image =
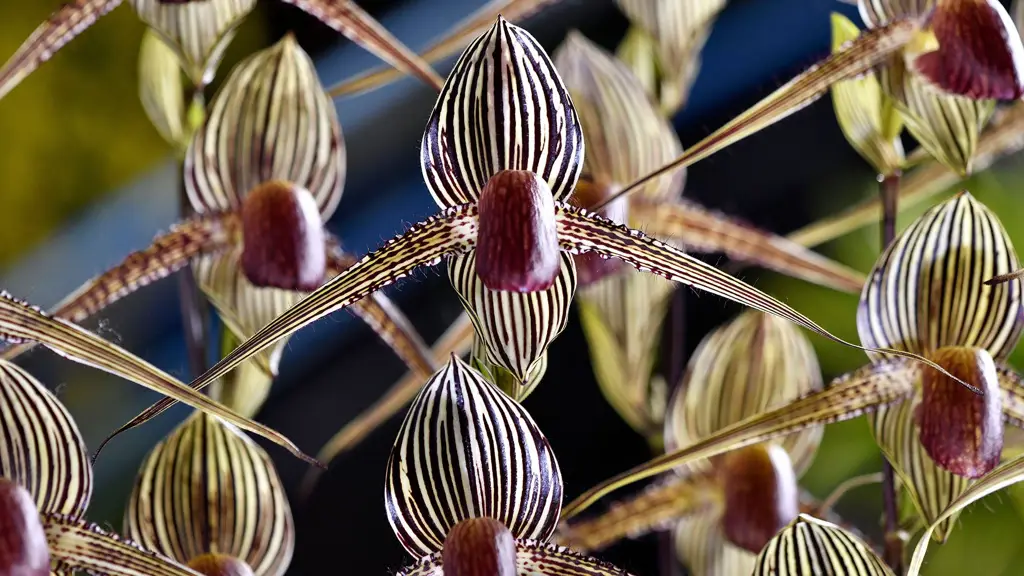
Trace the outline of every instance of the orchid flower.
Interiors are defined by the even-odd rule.
[[[171,376],[127,351],[64,319],[52,317],[25,302],[15,299],[8,294],[0,292],[0,339],[15,344],[40,343],[59,355],[74,361],[118,376],[184,403],[203,412],[219,418],[242,429],[266,438],[288,450],[294,455],[308,462],[320,465],[317,461],[306,455],[289,440],[277,432],[252,420],[190,388]]]
[[[663,115],[670,116],[683,108],[700,66],[699,54],[703,48],[716,16],[726,6],[727,0],[616,0],[617,5],[632,23],[617,52],[619,58],[633,70],[652,99],[657,103]]]
[[[176,428],[149,453],[140,469],[125,512],[124,529],[128,536],[147,550],[157,552],[182,564],[194,565],[205,556],[227,556],[247,565],[255,576],[280,576],[284,574],[292,557],[295,541],[294,523],[285,490],[269,456],[244,434],[205,414],[196,413]]]
[[[405,417],[389,459],[385,483],[385,503],[390,524],[403,547],[419,561],[410,568],[397,572],[401,576],[627,576],[621,569],[548,542],[558,522],[562,496],[561,472],[549,443],[527,411],[470,366],[455,356],[425,384]]]
[[[841,527],[802,513],[775,536],[758,555],[752,576],[805,576],[809,574],[824,576],[893,576],[892,571],[872,549],[856,535]]]
[[[577,281],[573,253],[595,252],[795,322],[829,338],[840,340],[785,304],[674,247],[567,204],[582,165],[582,133],[571,100],[550,60],[528,33],[501,18],[466,50],[445,86],[427,126],[421,151],[426,184],[442,211],[386,243],[286,311],[191,384],[198,390],[300,327],[347,306],[423,267],[447,257],[449,276],[474,324],[480,348],[474,363],[519,400],[535,386],[546,362],[547,345],[563,329]],[[892,354],[923,359],[908,352],[886,350]]]
[[[955,384],[949,377],[900,358],[882,359],[872,353],[872,363],[833,382],[828,388],[761,415],[749,418],[589,489],[567,508],[565,515],[570,518],[612,490],[691,462],[791,433],[813,425],[845,420],[867,412],[877,442],[892,464],[918,513],[929,524],[978,478],[999,464],[1004,424],[1024,426],[1024,389],[1017,375],[1003,363],[1021,334],[1021,288],[1016,285],[986,286],[981,281],[995,274],[1018,267],[1017,256],[998,218],[966,191],[920,216],[880,257],[862,294],[857,317],[861,342],[867,346],[889,346],[923,355],[982,392],[978,394]],[[940,541],[947,537],[952,517],[936,528],[933,535]]]
[[[79,570],[111,576],[145,576],[224,575],[216,569],[232,568],[236,576],[253,575],[247,564],[221,555],[200,552],[188,563],[198,571],[155,554],[89,523],[84,518],[94,484],[93,473],[81,434],[67,409],[39,382],[19,366],[0,360],[0,439],[0,542],[0,573],[30,576],[69,576]],[[218,420],[199,413],[182,428],[203,434],[196,453],[181,454],[189,459],[199,457],[198,463],[213,462],[220,473],[202,479],[229,482],[225,490],[205,491],[220,484],[201,482],[199,494],[239,501],[240,507],[219,507],[228,517],[218,520],[228,536],[253,534],[249,547],[260,555],[270,557],[275,548],[258,551],[255,547],[267,545],[265,536],[275,525],[268,502],[288,512],[282,489],[268,457],[255,443]],[[177,491],[177,479],[193,481],[190,475],[171,476],[171,483],[157,482],[155,491],[166,490],[168,498]],[[174,526],[151,527],[168,537],[194,535],[188,531],[166,532]],[[173,522],[186,516],[164,517],[159,508],[149,521]],[[192,500],[174,501],[188,507]],[[223,548],[233,553],[239,546]],[[213,457],[207,461],[203,452],[208,452]],[[265,570],[256,574],[278,574]],[[245,538],[236,541],[244,546]]]
[[[558,540],[582,551],[599,550],[625,537],[637,537],[654,530],[672,528],[678,555],[694,576],[745,576],[752,572],[755,556],[778,531],[795,518],[800,508],[797,478],[810,466],[824,430],[817,425],[778,440],[750,446],[716,459],[696,461],[626,501],[611,505],[604,514],[565,525]],[[699,345],[669,405],[665,430],[666,448],[670,451],[693,444],[731,425],[822,389],[820,370],[811,343],[790,323],[750,310],[707,335]]]
[[[192,139],[184,159],[185,191],[197,216],[183,221],[144,250],[129,255],[122,263],[93,279],[58,305],[52,315],[77,322],[89,317],[114,301],[191,263],[199,287],[207,294],[231,333],[244,340],[331,276],[348,267],[354,260],[323,227],[340,201],[345,173],[344,143],[333,104],[323,92],[310,59],[290,35],[273,46],[246,59],[236,67],[212,103],[209,114]],[[353,310],[424,379],[434,370],[426,348],[405,316],[381,293],[357,303]],[[284,346],[285,341],[261,355],[237,377],[223,380],[216,396],[247,416],[253,416],[266,398]],[[121,430],[140,424],[160,411],[142,414]],[[9,359],[25,348],[15,348],[5,354]]]
[[[626,269],[625,264],[591,253],[575,256],[580,286],[578,302],[584,331],[591,348],[591,357],[602,392],[626,421],[655,445],[659,445],[667,393],[663,382],[651,377],[662,323],[674,284],[659,277]],[[587,209],[604,199],[607,194],[677,156],[682,148],[672,128],[646,96],[638,79],[619,61],[575,31],[571,33],[555,54],[554,61],[573,99],[588,147],[581,180],[570,202]],[[653,181],[637,194],[606,207],[602,215],[690,252],[722,252],[737,260],[751,262],[816,283],[851,292],[859,291],[864,284],[864,275],[769,233],[680,197],[683,188],[684,172]]]
[[[236,28],[256,4],[256,0],[128,0],[144,24],[155,30],[177,54],[182,67],[195,87],[203,88],[211,81],[220,59]],[[414,75],[430,85],[439,86],[442,81],[432,69],[352,0],[282,0],[308,13],[405,73]],[[122,0],[73,0],[60,8],[41,24],[0,69],[0,99],[62,47],[88,28],[100,18],[121,4]]]

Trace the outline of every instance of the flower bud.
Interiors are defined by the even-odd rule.
[[[547,289],[552,286],[561,269],[561,261],[556,229],[554,203],[551,190],[543,180],[530,171],[516,170],[502,170],[493,176],[485,186],[479,201],[479,225],[476,266],[479,277],[488,289],[518,292],[533,292]]]
[[[7,576],[48,576],[50,572],[50,559],[47,541],[39,517],[39,513],[31,496],[25,488],[5,478],[0,478],[0,574]]]
[[[512,534],[501,522],[491,518],[472,518],[463,521],[453,527],[446,537],[442,554],[443,566],[443,576],[516,576],[516,544]]]
[[[954,380],[932,369],[925,369],[922,378],[922,401],[916,414],[920,431],[920,440],[928,454],[938,465],[955,474],[970,478],[978,478],[998,466],[1003,445],[1003,426],[1001,408],[1001,392],[994,363],[988,352],[979,348],[945,347],[934,352],[930,358],[950,373],[981,390],[981,394],[975,393]]]
[[[241,262],[246,277],[256,286],[278,288],[297,291],[312,291],[323,283],[326,265],[326,254],[323,227],[318,208],[311,194],[303,188],[285,181],[273,180],[258,186],[244,198],[242,206],[243,236],[244,247]]]
[[[253,576],[253,570],[244,562],[231,556],[220,554],[204,554],[193,559],[187,564],[190,568],[207,576]]]
[[[759,552],[776,534],[799,514],[797,481],[789,456],[783,448],[773,443],[753,446],[729,453],[722,458],[720,472],[722,476],[725,495],[725,509],[722,521],[724,534],[732,543],[753,553]]]

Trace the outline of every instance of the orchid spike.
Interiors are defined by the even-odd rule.
[[[582,166],[583,136],[573,104],[553,64],[529,33],[501,19],[466,50],[443,90],[425,131],[421,157],[426,185],[442,211],[386,243],[279,316],[191,384],[199,390],[297,329],[357,301],[420,268],[447,258],[450,277],[476,328],[479,340],[486,344],[486,361],[508,371],[528,391],[548,345],[566,323],[569,302],[577,284],[572,254],[594,252],[621,260],[638,269],[717,294],[753,308],[783,317],[833,340],[842,341],[790,307],[727,274],[641,232],[614,223],[567,204]],[[486,278],[476,273],[480,257],[511,265],[490,267]],[[532,277],[535,271],[519,264],[529,258],[544,263],[543,276]],[[547,289],[515,293],[500,288],[526,285]],[[499,91],[474,92],[481,81],[503,88]],[[551,249],[559,251],[560,267],[548,268]],[[480,252],[480,238],[485,232],[496,236],[481,243],[488,251]],[[922,359],[908,352],[884,350],[898,356]],[[553,221],[557,245],[552,244],[549,232]],[[517,204],[512,200],[530,200],[531,204]],[[523,238],[523,230],[536,231]]]

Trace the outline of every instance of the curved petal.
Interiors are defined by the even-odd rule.
[[[870,72],[861,77],[834,83],[831,89],[836,118],[844,135],[851,146],[881,174],[887,175],[896,173],[905,163],[904,151],[899,135],[902,130],[902,119],[896,112],[891,99],[883,90],[875,73]],[[854,40],[860,32],[854,23],[839,13],[832,13],[833,52],[840,50],[843,45]]]
[[[521,293],[493,290],[486,288],[476,272],[475,253],[448,258],[448,276],[474,324],[478,337],[485,348],[487,361],[508,371],[516,381],[508,393],[518,400],[525,396],[522,388],[529,381],[528,377],[550,344],[565,327],[576,285],[576,271],[571,255],[561,254],[561,270],[554,284],[546,290]]]
[[[103,370],[144,386],[207,413],[217,416],[238,427],[264,437],[285,448],[294,455],[311,463],[319,464],[300,450],[292,442],[276,431],[237,414],[185,385],[164,372],[119,347],[72,323],[51,317],[24,302],[15,299],[6,293],[0,293],[0,338],[16,343],[35,341],[43,344],[58,354],[74,361]]]
[[[177,150],[187,148],[185,91],[182,81],[182,72],[178,57],[170,47],[151,29],[147,29],[141,42],[138,68],[139,80],[139,96],[145,113],[160,135]]]
[[[21,81],[54,55],[57,51],[92,25],[97,20],[121,4],[122,0],[73,0],[63,5],[56,11],[25,40],[14,54],[0,67],[0,99],[17,86]]]
[[[718,269],[690,256],[673,246],[649,237],[637,230],[626,227],[572,206],[560,204],[556,207],[559,240],[563,250],[573,253],[593,252],[620,259],[642,272],[647,272],[709,292],[754,309],[786,319],[844,346],[916,360],[946,375],[951,376],[935,363],[920,355],[897,349],[872,349],[847,342],[835,336],[789,306],[746,283]],[[958,381],[968,387],[966,382]]]
[[[203,87],[211,81],[225,49],[233,37],[237,27],[256,4],[256,0],[206,0],[199,2],[168,2],[160,0],[129,0],[141,20],[158,33],[177,54],[185,71],[195,86]]]
[[[752,575],[757,576],[803,576],[807,574],[826,576],[893,576],[892,572],[877,554],[855,535],[833,524],[802,514],[770,541],[757,557],[757,563]]]
[[[582,126],[587,148],[583,171],[596,181],[619,185],[631,182],[675,158],[682,150],[679,140],[669,123],[651,103],[637,77],[613,56],[576,31],[572,31],[554,54],[554,61],[564,83],[571,95]],[[685,171],[681,170],[651,182],[637,192],[637,196],[654,201],[674,199],[681,195],[685,179]]]
[[[269,456],[249,438],[200,412],[184,422],[150,452],[139,472],[124,517],[125,532],[148,550],[159,552],[184,564],[201,555],[210,553],[225,554],[246,562],[257,576],[281,576],[289,566],[295,542],[294,525],[284,488]]]
[[[857,317],[858,330],[862,344],[869,347],[888,347],[925,354],[944,346],[983,347],[997,360],[1003,360],[1018,343],[1022,328],[1021,286],[1016,282],[991,286],[982,283],[994,275],[1006,273],[1019,267],[1018,259],[1008,236],[997,216],[968,193],[964,192],[933,208],[912,223],[878,260],[863,291]]]
[[[661,439],[668,386],[661,380],[652,378],[654,363],[657,357],[662,325],[671,295],[675,289],[674,284],[654,275],[628,272],[611,276],[580,290],[577,301],[581,325],[588,344],[591,361],[598,384],[606,399],[635,430],[652,440]]]
[[[608,563],[597,559],[584,556],[568,548],[535,540],[524,539],[516,542],[516,560],[518,576],[631,576],[631,574]],[[439,553],[421,559],[418,563],[411,567],[399,571],[395,576],[444,576],[441,554]]]
[[[721,529],[721,510],[717,509],[704,514],[699,514],[683,518],[678,522],[673,532],[676,553],[681,562],[687,566],[693,576],[706,576],[745,575],[750,574],[754,566],[755,555],[748,551],[732,544],[727,540]]]
[[[883,407],[869,417],[876,440],[900,478],[915,506],[927,524],[931,524],[973,481],[941,468],[929,457],[919,439],[919,433],[915,423],[915,410],[918,405],[917,398]],[[938,541],[945,541],[956,517],[949,519],[935,531],[934,536]]]
[[[79,517],[84,515],[91,497],[93,477],[84,442],[74,421],[65,407],[37,380],[19,366],[0,359],[0,476],[27,488],[41,513],[56,513]]]
[[[386,507],[392,528],[405,549],[417,557],[439,552],[450,529],[460,521],[476,517],[493,517],[509,528],[516,539],[531,538],[547,539],[557,526],[562,496],[562,481],[557,462],[546,439],[526,411],[520,405],[483,379],[481,375],[454,355],[449,363],[426,384],[407,414],[389,459],[385,488]]]
[[[42,519],[55,569],[59,573],[73,574],[80,571],[92,574],[102,574],[106,576],[203,576],[197,572],[158,554],[144,550],[140,546],[94,524],[62,515],[44,515]]]
[[[757,228],[745,222],[684,199],[673,203],[632,202],[630,206],[631,225],[656,238],[678,242],[689,253],[723,253],[732,259],[757,265],[780,273],[839,290],[856,293],[863,288],[865,276],[859,272],[799,245],[785,238]]]
[[[940,92],[931,87],[920,77],[906,69],[902,62],[896,60],[881,69],[880,80],[884,90],[890,95],[909,132],[935,159],[962,175],[970,173],[981,132],[995,108],[995,100],[979,100]]]
[[[536,174],[547,183],[556,201],[568,199],[580,173],[584,148],[581,127],[568,93],[544,50],[529,33],[499,17],[492,27],[468,47],[449,76],[428,121],[421,146],[421,164],[426,185],[441,208],[476,202],[489,179],[500,170],[526,170]]]
[[[671,527],[683,518],[710,515],[717,525],[721,511],[721,492],[713,477],[682,478],[677,476],[672,476],[622,501],[611,504],[607,511],[595,517],[561,526],[554,541],[582,552],[599,551],[623,539],[641,537],[651,532]]]
[[[786,320],[748,310],[702,339],[687,366],[685,378],[670,402],[666,418],[665,435],[666,450],[670,451],[689,446],[730,426],[822,390],[823,384],[816,356],[810,343],[798,329]],[[779,442],[789,454],[798,476],[810,466],[824,431],[821,427],[811,427],[786,437]]]
[[[612,491],[676,468],[747,446],[772,440],[813,426],[846,420],[876,409],[880,406],[903,399],[912,393],[921,368],[915,363],[899,359],[883,363],[877,363],[835,380],[828,388],[771,411],[741,421],[687,447],[660,456],[600,483],[586,491],[563,509],[563,518],[568,519],[578,514]]]
[[[340,199],[346,170],[343,138],[334,105],[320,84],[312,61],[290,34],[274,45],[251,56],[236,66],[211,104],[207,117],[189,145],[184,164],[185,189],[196,212],[237,210],[244,196],[259,185],[270,180],[282,180],[306,189],[313,195],[324,222],[332,215]]]
[[[559,0],[492,0],[457,25],[441,39],[435,42],[420,55],[427,62],[433,63],[453,54],[458,50],[465,47],[473,39],[488,29],[499,15],[514,22],[530,17],[536,12]],[[384,67],[361,74],[330,88],[329,94],[335,98],[347,95],[352,95],[371,90],[387,84],[401,77],[403,73],[396,68]]]

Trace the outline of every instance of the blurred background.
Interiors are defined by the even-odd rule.
[[[177,212],[175,168],[171,153],[143,114],[137,95],[137,51],[143,28],[131,9],[122,6],[97,24],[0,102],[0,133],[5,136],[0,162],[6,185],[0,191],[0,287],[44,308],[170,226]],[[875,194],[874,173],[842,139],[828,98],[690,169],[686,195],[782,234]],[[834,0],[732,0],[715,24],[689,104],[674,120],[684,145],[692,144],[826,53],[830,44],[829,12],[839,10],[859,22],[854,6]],[[337,101],[348,145],[349,174],[341,207],[330,225],[351,252],[364,253],[435,209],[419,177],[419,137],[435,96],[414,80],[402,80],[379,91]],[[315,452],[331,435],[404,373],[401,363],[360,323],[342,312],[301,332],[289,345],[273,394],[258,419],[286,434],[308,452]],[[386,523],[382,498],[384,467],[399,423],[397,418],[331,466],[308,501],[293,500],[299,546],[289,574],[315,574],[345,559],[354,574],[386,574],[410,562]],[[619,419],[597,390],[574,309],[568,330],[553,345],[547,378],[525,404],[549,438],[562,467],[568,497],[649,457],[648,445]],[[1016,575],[1024,572],[1024,491],[1011,488],[965,511],[948,545],[931,547],[926,575]],[[57,392],[78,420],[90,449],[155,398],[141,387],[71,364],[42,349],[23,359],[26,366]],[[117,304],[89,326],[182,379],[190,380],[184,351],[175,281],[164,281]],[[377,64],[374,58],[299,11],[266,1],[246,21],[219,71],[221,80],[236,60],[292,31],[317,61],[322,81],[328,85]],[[178,408],[114,441],[99,459],[90,519],[117,528],[140,460],[187,412]],[[820,497],[845,478],[878,470],[881,459],[863,418],[830,427],[815,464],[802,483]],[[411,47],[420,48],[485,2],[481,0],[361,0],[361,4]],[[550,51],[572,27],[612,49],[626,30],[626,22],[610,0],[563,0],[525,23]],[[741,276],[808,314],[836,335],[854,341],[856,298],[749,268]],[[442,272],[430,269],[390,291],[428,341],[434,340],[462,309]],[[1022,162],[1009,157],[963,185],[1000,215],[1018,246],[1024,246]],[[5,58],[60,2],[0,0],[0,57]],[[684,289],[686,356],[706,332],[738,311],[718,298]],[[865,272],[879,252],[878,226],[870,226],[822,247],[826,254]],[[642,576],[660,573],[658,538],[649,537],[609,549],[603,557]],[[855,490],[837,506],[840,513],[874,535],[881,514],[880,489],[875,485]],[[826,379],[866,363],[862,353],[813,338]],[[276,447],[268,448],[293,496],[306,467]],[[901,228],[924,210],[924,206],[899,217]]]

